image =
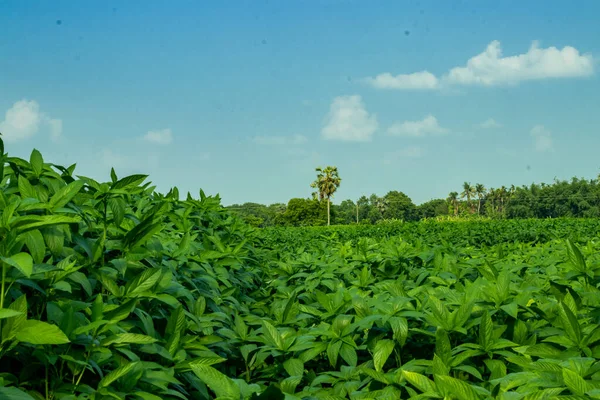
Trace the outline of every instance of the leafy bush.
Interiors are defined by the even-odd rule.
[[[176,188],[164,196],[154,192],[142,174],[118,179],[113,170],[110,182],[100,183],[86,177],[75,177],[74,166],[66,168],[44,162],[41,154],[34,149],[29,161],[5,155],[2,147],[2,181],[0,193],[2,274],[0,310],[2,340],[0,356],[0,397],[61,399],[106,398],[172,399],[210,398],[209,389],[220,395],[241,393],[246,398],[259,387],[235,383],[213,368],[239,350],[215,335],[216,331],[230,325],[251,292],[256,289],[260,274],[250,234],[252,230],[223,210],[217,197],[207,197],[201,192],[199,201],[189,197],[181,202]]]
[[[142,174],[119,178],[113,170],[109,183],[74,175],[75,166],[64,167],[46,163],[35,149],[28,161],[6,155],[1,147],[0,186],[2,280],[0,287],[0,399],[290,399],[397,399],[401,398],[508,399],[600,398],[600,263],[597,220],[544,220],[393,223],[372,226],[295,228],[256,230],[221,207],[219,197],[181,198],[176,188],[164,195],[155,192]]]

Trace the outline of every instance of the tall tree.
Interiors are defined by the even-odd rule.
[[[475,192],[478,198],[478,205],[477,212],[479,216],[481,213],[481,207],[482,201],[486,193],[486,189],[484,185],[480,183],[479,183],[475,185]]]
[[[464,182],[463,187],[463,191],[461,194],[461,198],[466,198],[468,206],[471,207],[471,211],[473,211],[472,208],[471,198],[473,197],[475,193],[475,189],[470,183],[466,182]]]
[[[327,225],[330,226],[330,209],[331,199],[341,183],[337,167],[333,166],[327,166],[326,168],[316,167],[317,178],[311,185],[312,188],[316,188],[318,191],[319,200],[327,199]]]
[[[387,199],[385,197],[381,197],[377,199],[376,203],[376,207],[379,211],[383,219],[384,214],[386,211],[389,204]]]
[[[384,197],[384,199],[387,203],[383,215],[385,219],[395,219],[407,221],[411,221],[418,218],[416,205],[413,202],[405,193],[397,191],[389,191]]]
[[[447,199],[449,203],[453,206],[454,216],[457,216],[458,214],[458,196],[459,196],[458,192],[451,192],[449,195],[448,199]]]

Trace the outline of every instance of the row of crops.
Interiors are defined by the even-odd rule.
[[[0,259],[3,267],[0,294],[0,399],[250,399],[515,399],[600,398],[600,264],[597,220],[546,220],[396,224],[382,226],[253,230],[221,207],[218,197],[181,198],[176,189],[165,195],[157,194],[143,175],[119,177],[113,171],[107,183],[76,175],[74,166],[66,168],[48,163],[34,150],[29,160],[11,157],[3,154],[0,191]]]

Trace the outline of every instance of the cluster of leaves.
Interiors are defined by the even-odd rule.
[[[355,242],[340,242],[334,235],[310,241],[304,240],[300,229],[294,229],[295,237],[269,241],[280,257],[271,268],[273,272],[266,288],[272,301],[259,306],[264,316],[258,329],[250,328],[249,345],[270,362],[268,368],[258,369],[252,375],[261,380],[276,378],[290,399],[330,398],[366,399],[370,398],[511,399],[600,398],[600,316],[599,299],[600,269],[599,242],[591,241],[579,246],[571,240],[553,240],[543,244],[505,243],[491,247],[457,246],[450,243],[431,245],[416,241],[412,244],[399,238],[384,239],[360,238]],[[249,323],[255,317],[248,315],[243,318]]]
[[[105,184],[73,173],[76,166],[64,167],[46,163],[35,149],[28,160],[10,157],[0,148],[0,261],[3,269],[0,290],[0,399],[220,399],[224,400],[417,398],[500,399],[600,398],[600,262],[596,220],[568,220],[395,224],[367,227],[274,229],[257,232],[221,207],[219,197],[180,198],[177,188],[162,196],[140,174],[119,179],[114,171]],[[571,232],[574,240],[563,239]]]
[[[367,225],[343,226],[337,226],[329,229],[324,227],[266,228],[260,232],[267,246],[287,245],[295,243],[304,243],[316,240],[324,240],[333,239],[343,242],[351,241],[355,245],[360,238],[368,237],[379,240],[392,238],[400,236],[405,240],[412,243],[417,242],[426,245],[433,246],[442,243],[447,243],[457,246],[475,246],[480,247],[493,246],[503,243],[545,243],[552,240],[572,238],[577,241],[585,242],[596,237],[600,227],[600,219],[561,218],[557,219],[492,220],[457,220],[439,221],[431,220],[409,223],[396,221],[374,226]]]
[[[42,155],[34,149],[29,161],[7,156],[2,147],[0,167],[0,248],[2,271],[0,294],[0,399],[209,399],[215,396],[246,399],[265,388],[226,378],[227,364],[215,369],[239,350],[217,334],[218,330],[234,325],[237,313],[246,309],[250,294],[259,286],[260,271],[251,237],[251,228],[222,209],[219,198],[202,195],[198,201],[189,196],[182,202],[176,189],[164,196],[156,193],[141,174],[119,179],[112,170],[110,182],[100,183],[90,178],[74,175],[75,165],[66,168],[44,162]]]

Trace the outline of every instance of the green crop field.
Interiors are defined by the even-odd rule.
[[[396,223],[371,226],[254,229],[221,206],[219,198],[204,195],[181,200],[176,188],[166,195],[157,194],[142,174],[119,178],[114,172],[106,183],[77,175],[74,169],[48,164],[36,150],[28,160],[6,156],[2,147],[0,204],[2,276],[0,298],[0,399],[262,399],[573,399],[600,398],[600,247],[598,236],[600,221],[594,219],[569,219]]]

